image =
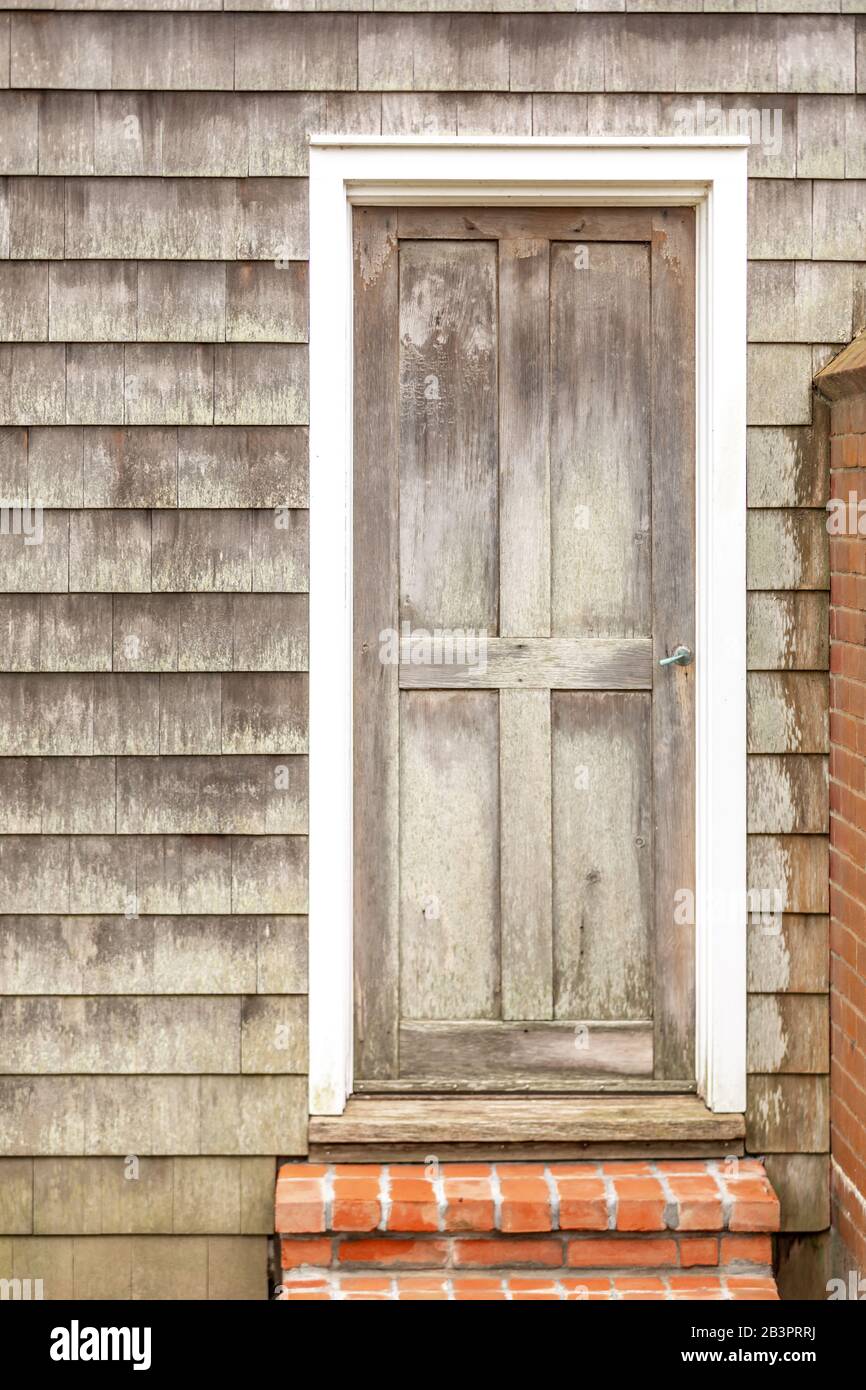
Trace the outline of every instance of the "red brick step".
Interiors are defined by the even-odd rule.
[[[280,1233],[284,1299],[484,1299],[545,1298],[553,1300],[644,1298],[648,1299],[777,1297],[771,1271],[771,1233],[779,1228],[779,1204],[761,1164],[754,1159],[528,1164],[285,1164],[277,1183],[276,1229]]]

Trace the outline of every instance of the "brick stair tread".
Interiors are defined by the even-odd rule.
[[[574,1271],[548,1271],[535,1275],[522,1270],[502,1268],[485,1271],[483,1275],[461,1275],[450,1272],[404,1272],[351,1274],[325,1271],[299,1272],[285,1278],[278,1296],[279,1301],[768,1301],[779,1300],[775,1279],[768,1273],[749,1275],[722,1274],[676,1275],[637,1275],[626,1269],[587,1276],[575,1275]]]
[[[770,1233],[779,1229],[779,1203],[759,1160],[727,1160],[652,1161],[547,1163],[339,1164],[292,1163],[281,1167],[277,1185],[276,1230],[286,1236],[401,1234],[488,1234],[493,1237],[544,1232],[592,1233]]]
[[[279,1234],[285,1301],[403,1300],[647,1300],[775,1298],[771,1234],[779,1226],[779,1203],[758,1160],[700,1160],[559,1163],[287,1164],[281,1168],[277,1188],[276,1228]]]

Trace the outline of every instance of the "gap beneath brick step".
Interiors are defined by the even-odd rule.
[[[713,1274],[645,1276],[624,1273],[578,1276],[571,1271],[551,1271],[537,1276],[500,1269],[478,1277],[431,1274],[360,1275],[317,1271],[293,1272],[285,1277],[277,1297],[278,1301],[776,1301],[780,1297],[772,1274],[724,1275]]]

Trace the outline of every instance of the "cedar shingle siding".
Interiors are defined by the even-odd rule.
[[[749,882],[786,884],[782,932],[750,931],[749,1139],[781,1195],[783,1230],[816,1231],[828,1225],[827,788],[827,422],[811,376],[866,320],[866,94],[866,20],[862,0],[751,1],[754,13],[701,13],[701,2],[597,3],[598,13],[548,13],[522,0],[346,0],[344,5],[283,0],[294,13],[218,12],[117,13],[108,8],[2,13],[0,20],[0,307],[0,499],[44,502],[44,543],[0,536],[0,992],[0,1272],[45,1279],[46,1296],[264,1297],[275,1157],[306,1150],[306,1063],[307,271],[307,133],[714,134],[716,110],[764,112],[764,141],[750,148],[749,465]]]

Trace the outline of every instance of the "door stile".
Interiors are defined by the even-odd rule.
[[[500,638],[550,638],[549,283],[549,242],[545,239],[503,237],[499,242],[500,373],[499,382]],[[503,1020],[551,1019],[553,1006],[552,820],[550,691],[542,689],[499,689],[500,825],[500,911]]]
[[[662,209],[653,215],[652,257],[652,597],[654,621],[653,744],[653,784],[655,843],[655,1077],[688,1079],[694,1076],[695,962],[694,956],[695,768],[695,665],[659,668],[658,661],[682,645],[695,649],[695,219],[693,209]],[[683,882],[683,865],[688,866],[688,882]]]
[[[353,224],[354,276],[354,509],[353,513],[354,613],[353,757],[354,769],[354,923],[355,1073],[371,1079],[398,1076],[399,958],[399,717],[399,665],[382,659],[379,634],[386,629],[399,634],[399,326],[398,303],[399,277],[395,210],[386,208],[356,209]]]

